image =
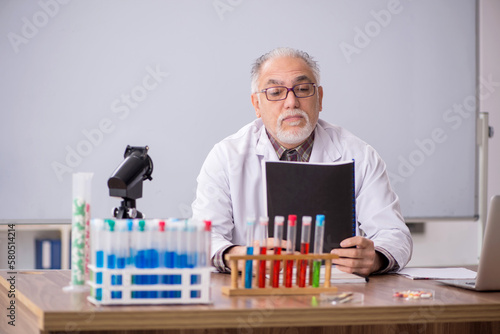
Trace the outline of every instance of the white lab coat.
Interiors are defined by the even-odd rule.
[[[257,119],[235,133],[216,144],[207,157],[198,176],[197,196],[192,206],[194,218],[212,221],[212,257],[218,249],[230,245],[246,245],[245,229],[246,218],[250,216],[258,218],[266,213],[261,165],[262,161],[279,161],[276,153],[267,135],[261,119]],[[319,120],[315,130],[315,137],[310,162],[331,162],[355,159],[355,186],[357,217],[359,227],[374,243],[376,247],[382,248],[392,255],[400,268],[404,267],[411,258],[412,248],[412,241],[410,233],[401,215],[398,197],[391,188],[384,163],[372,147],[341,127]]]

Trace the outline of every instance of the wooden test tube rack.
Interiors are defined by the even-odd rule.
[[[336,292],[337,288],[330,285],[332,264],[330,260],[338,258],[338,255],[332,254],[299,254],[263,255],[234,255],[226,254],[225,259],[229,262],[231,271],[231,286],[222,286],[222,293],[229,296],[260,295],[298,295],[317,294],[327,292]],[[256,283],[258,279],[260,266],[257,266],[257,271],[252,280],[252,288],[245,288],[245,265],[242,266],[241,279],[241,285],[238,284],[238,278],[239,274],[238,267],[238,261],[248,261],[246,260],[268,261],[281,260],[283,264],[288,260],[295,260],[295,265],[301,260],[308,260],[310,271],[313,260],[325,260],[325,279],[323,285],[319,287],[312,287],[307,281],[305,287],[299,287],[296,283],[291,287],[286,287],[282,285],[279,287],[272,287],[270,281],[266,279],[266,285],[262,288],[258,287]]]

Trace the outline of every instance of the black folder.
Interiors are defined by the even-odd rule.
[[[264,189],[267,201],[267,214],[269,218],[269,236],[272,237],[274,232],[274,216],[285,216],[283,239],[286,240],[286,227],[288,215],[293,214],[297,215],[297,232],[296,249],[300,251],[302,216],[312,216],[310,248],[313,252],[315,223],[316,215],[321,214],[325,215],[325,230],[323,251],[328,254],[334,248],[339,248],[342,240],[355,235],[356,229],[354,160],[335,163],[309,163],[280,161],[276,162],[266,161],[263,166],[264,174]]]

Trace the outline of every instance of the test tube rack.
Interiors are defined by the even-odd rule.
[[[87,299],[95,305],[137,305],[160,304],[211,304],[210,291],[210,274],[213,269],[209,267],[185,268],[167,268],[139,269],[135,268],[117,269],[97,268],[93,265],[89,265],[90,279],[87,283],[91,287],[91,292]],[[133,284],[134,278],[139,276],[155,277],[158,283],[153,284],[144,282]],[[166,277],[171,278],[176,277],[175,284],[172,279],[168,284],[164,284]],[[117,276],[121,278],[120,285],[117,285],[116,280]]]
[[[229,262],[231,271],[231,286],[222,286],[222,294],[230,296],[247,296],[270,295],[305,295],[318,294],[326,292],[335,292],[338,290],[336,286],[331,286],[331,273],[332,265],[331,260],[338,258],[338,255],[332,254],[299,254],[263,255],[236,255],[226,254],[225,259]],[[274,287],[270,286],[270,280],[267,280],[266,286],[261,288],[257,286],[256,282],[259,275],[259,266],[257,266],[257,272],[253,279],[251,288],[245,288],[245,265],[242,266],[241,279],[241,285],[238,284],[238,261],[248,261],[246,260],[267,261],[281,260],[284,263],[289,260],[295,261],[295,265],[299,261],[308,260],[309,273],[311,273],[311,265],[314,260],[325,260],[325,278],[322,286],[317,287],[313,287],[307,283],[305,287],[299,287],[296,283],[291,287],[285,287],[283,284],[278,287]]]

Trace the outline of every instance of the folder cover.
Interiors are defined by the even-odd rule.
[[[308,163],[283,161],[277,162],[267,161],[263,163],[264,175],[264,190],[267,203],[267,214],[269,218],[269,236],[273,237],[274,227],[274,217],[278,215],[285,217],[284,236],[286,236],[286,221],[289,214],[297,214],[297,250],[300,251],[301,221],[303,216],[309,216],[313,217],[310,245],[314,244],[315,218],[317,214],[325,214],[325,230],[323,251],[328,254],[334,248],[339,248],[342,240],[355,235],[356,229],[354,160],[331,163]]]

